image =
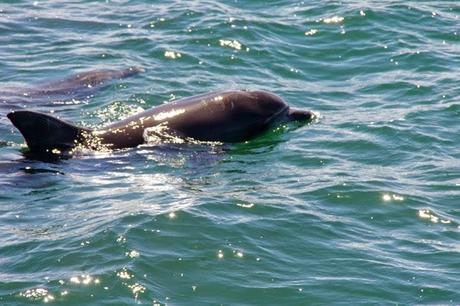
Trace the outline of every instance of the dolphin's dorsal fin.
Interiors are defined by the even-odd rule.
[[[78,144],[82,139],[84,133],[90,133],[91,130],[76,126],[72,124],[46,114],[34,111],[21,110],[9,113],[7,116],[18,130],[19,129],[32,153],[52,153],[56,150],[61,151],[66,151],[70,150]]]

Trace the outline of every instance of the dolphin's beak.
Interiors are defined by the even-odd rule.
[[[290,121],[307,121],[312,119],[315,117],[314,113],[310,111],[297,109],[293,108],[290,108],[288,112],[288,117]]]
[[[128,68],[127,71],[129,75],[132,75],[145,72],[145,69],[141,67],[137,66],[132,66]]]

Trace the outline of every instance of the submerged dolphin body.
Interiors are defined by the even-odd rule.
[[[309,120],[313,117],[313,113],[308,111],[292,109],[279,97],[271,93],[263,91],[225,91],[205,94],[182,99],[168,103],[134,115],[98,130],[83,128],[42,113],[23,110],[11,112],[7,116],[22,134],[32,153],[40,153],[69,151],[78,146],[97,150],[101,148],[115,149],[135,147],[146,142],[149,135],[153,135],[161,139],[172,137],[202,141],[228,142],[232,143],[246,141],[261,134],[277,123],[293,121],[304,121]]]
[[[144,71],[141,67],[130,67],[122,70],[112,70],[108,69],[102,70],[94,70],[78,73],[56,81],[50,81],[30,87],[13,87],[0,89],[0,103],[9,104],[25,103],[35,101],[46,101],[61,97],[67,99],[77,96],[87,95],[91,93],[102,86],[106,85],[109,81],[126,78],[135,75]]]
[[[133,66],[122,70],[112,70],[108,69],[94,70],[75,74],[61,80],[53,81],[39,85],[32,89],[30,95],[65,95],[74,93],[80,90],[89,89],[104,85],[109,81],[126,78],[135,75],[144,71],[142,68]]]

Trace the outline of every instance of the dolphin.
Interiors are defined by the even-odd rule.
[[[78,126],[47,114],[34,111],[22,110],[10,112],[7,116],[13,124],[22,134],[29,148],[32,153],[71,152],[74,148],[81,147],[96,150],[107,149],[111,150],[134,147],[146,143],[151,135],[160,141],[168,141],[176,139],[210,142],[235,143],[249,140],[263,133],[276,124],[293,121],[307,121],[312,119],[314,114],[310,111],[291,108],[279,97],[272,93],[263,91],[232,90],[208,93],[181,99],[155,107],[99,129],[94,130]]]
[[[26,87],[12,87],[0,89],[0,103],[11,104],[35,101],[39,100],[41,101],[60,97],[69,98],[69,97],[86,95],[105,85],[110,81],[125,78],[144,72],[143,68],[134,66],[120,70],[106,69],[93,70],[74,74],[62,79],[42,83],[34,86]]]

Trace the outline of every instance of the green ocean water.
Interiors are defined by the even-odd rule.
[[[149,1],[145,0],[113,1],[0,1],[0,88],[19,88],[93,69],[122,69],[133,65],[145,68],[145,73],[115,82],[89,95],[23,103],[19,107],[43,111],[86,126],[97,127],[175,99],[217,90],[245,88],[271,90],[295,107],[314,110],[320,117],[306,126],[281,126],[247,143],[219,146],[189,144],[147,146],[107,153],[89,152],[71,159],[44,162],[27,157],[22,137],[5,116],[11,105],[2,103],[0,121],[0,305],[362,305],[460,305],[460,6],[458,1]]]

